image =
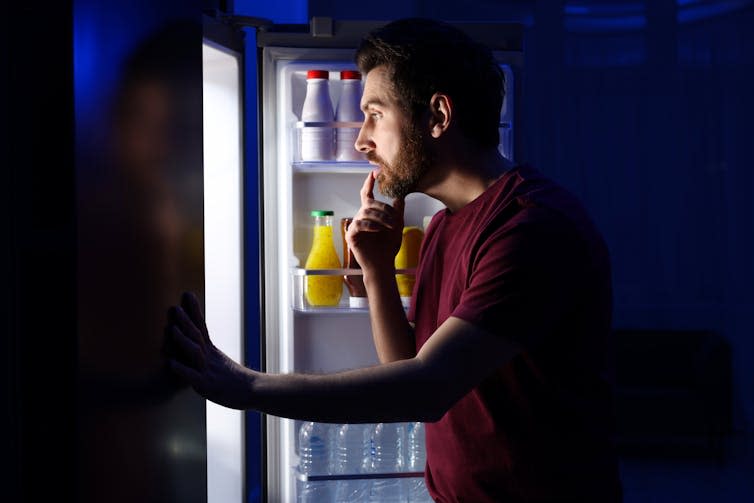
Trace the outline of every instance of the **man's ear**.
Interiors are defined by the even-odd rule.
[[[432,137],[439,138],[450,126],[452,120],[453,106],[451,99],[448,95],[440,93],[435,93],[430,100],[430,133]]]

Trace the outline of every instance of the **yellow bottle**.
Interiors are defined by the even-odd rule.
[[[417,268],[419,256],[419,251],[424,234],[420,228],[409,226],[403,229],[402,241],[401,246],[395,258],[394,264],[396,269],[406,269]],[[410,301],[415,281],[415,274],[396,274],[396,280],[400,296],[405,306]]]
[[[333,228],[332,224],[333,212],[328,210],[313,210],[310,215],[314,217],[313,238],[312,246],[305,264],[305,269],[339,269],[341,265],[333,241]],[[306,275],[305,297],[311,306],[335,306],[339,304],[342,292],[342,275]]]

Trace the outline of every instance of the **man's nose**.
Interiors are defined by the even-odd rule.
[[[358,151],[366,154],[370,151],[374,150],[375,145],[370,136],[365,125],[362,125],[354,145],[355,149]]]

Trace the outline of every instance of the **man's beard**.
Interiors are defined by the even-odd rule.
[[[380,192],[389,198],[405,198],[409,193],[414,192],[420,179],[427,171],[432,162],[432,158],[424,144],[421,132],[412,122],[403,133],[403,142],[393,164],[389,164],[383,159],[371,151],[366,154],[367,160],[378,163],[381,169],[377,177]]]

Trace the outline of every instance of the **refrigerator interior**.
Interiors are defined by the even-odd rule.
[[[353,216],[359,207],[359,189],[372,167],[365,161],[330,161],[300,162],[298,134],[302,126],[300,116],[306,91],[306,71],[313,69],[329,70],[329,88],[333,106],[337,107],[341,86],[339,71],[354,69],[352,50],[335,49],[264,47],[262,62],[263,157],[266,366],[268,372],[284,373],[288,372],[323,373],[378,364],[371,336],[368,310],[348,308],[348,291],[344,287],[340,305],[336,307],[310,307],[303,298],[304,264],[312,242],[311,209],[334,210],[334,245],[342,264],[342,242],[339,228],[340,218]],[[298,456],[297,435],[301,422],[268,417],[268,498],[277,501],[295,501]],[[441,203],[422,194],[413,194],[407,197],[405,219],[406,226],[423,227],[424,218],[444,208]],[[507,99],[501,114],[501,153],[512,159],[513,99]],[[513,72],[509,66],[502,65],[506,78],[506,86],[512,89]],[[387,200],[376,192],[378,199]]]

